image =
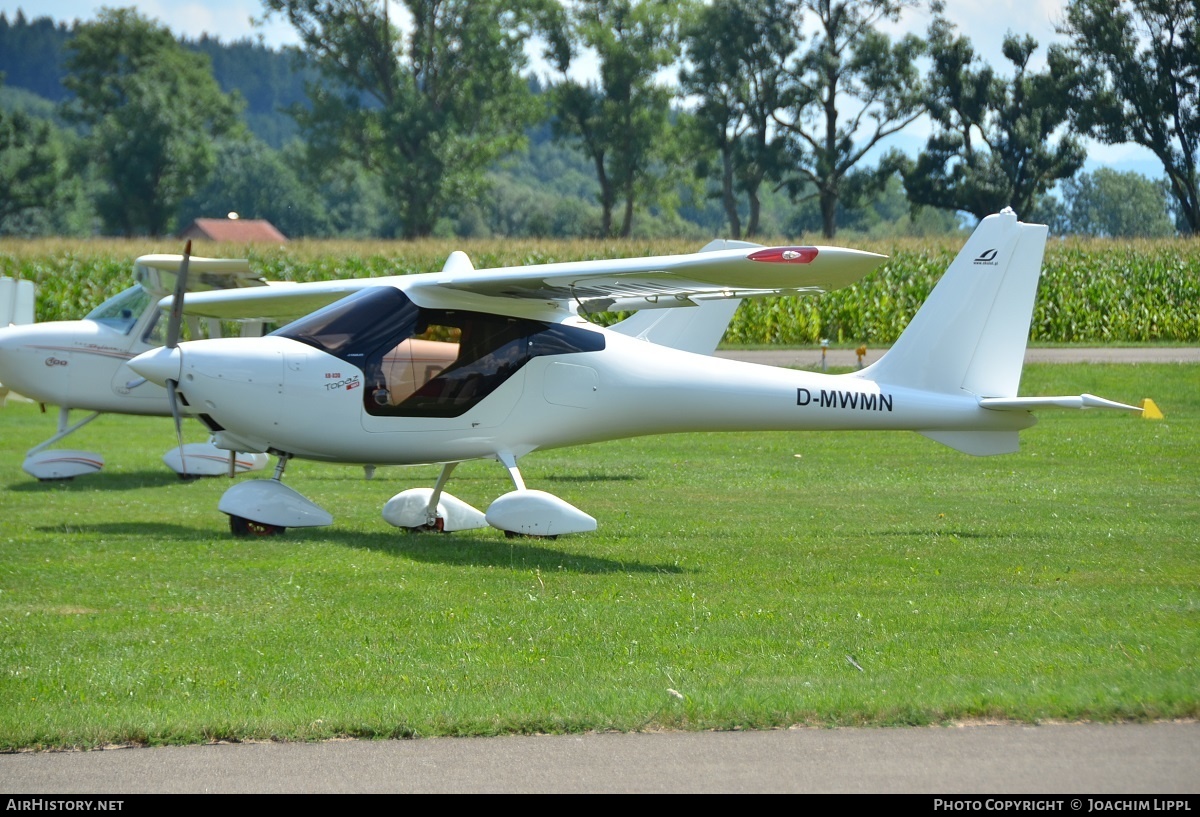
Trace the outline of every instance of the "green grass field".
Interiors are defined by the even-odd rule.
[[[0,749],[236,739],[424,736],[605,730],[758,728],[788,725],[926,724],[962,719],[1105,720],[1200,717],[1200,365],[1074,366],[1027,365],[1022,394],[1094,393],[1131,403],[1152,396],[1167,416],[1162,422],[1108,412],[1044,412],[1015,455],[974,459],[911,433],[680,434],[532,454],[521,462],[527,483],[562,496],[599,519],[599,532],[553,540],[509,539],[491,530],[449,535],[401,533],[382,522],[379,508],[400,489],[433,484],[436,468],[382,468],[371,482],[356,468],[293,462],[286,482],[335,513],[335,526],[265,539],[233,539],[215,505],[228,480],[178,481],[158,459],[175,442],[170,420],[102,417],[64,443],[105,454],[105,472],[63,484],[38,483],[19,469],[25,451],[51,434],[55,416],[10,400],[0,419]],[[460,466],[448,490],[481,508],[510,487],[496,462]]]

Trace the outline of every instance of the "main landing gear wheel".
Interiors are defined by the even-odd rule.
[[[286,531],[286,527],[257,522],[240,516],[230,515],[230,528],[233,535],[239,537],[260,536],[270,536],[281,535]]]
[[[536,539],[555,540],[559,537],[556,534],[552,535],[528,534],[510,530],[505,530],[504,533],[506,538],[511,539],[517,538]]]
[[[446,533],[444,528],[445,520],[439,516],[434,524],[425,524],[414,526],[403,526],[400,528],[406,532],[415,534],[420,533]]]

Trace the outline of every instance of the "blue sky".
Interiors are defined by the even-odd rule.
[[[0,10],[11,18],[20,7],[29,18],[49,16],[57,20],[93,19],[102,6],[136,6],[142,14],[162,22],[178,35],[196,39],[204,32],[226,41],[261,37],[266,44],[275,47],[296,41],[291,29],[278,19],[256,26],[251,20],[263,17],[261,0],[145,0],[132,4],[114,0],[99,3],[88,0],[0,0]],[[1040,43],[1039,55],[1043,55],[1047,46],[1058,39],[1054,31],[1054,24],[1062,15],[1066,0],[948,0],[946,13],[971,40],[978,53],[999,71],[1007,64],[1000,51],[1007,31],[1032,34]],[[1157,159],[1145,149],[1130,145],[1109,146],[1090,143],[1088,169],[1106,165],[1121,170],[1135,170],[1151,177],[1160,177],[1163,169]],[[896,137],[891,144],[911,153],[921,147],[929,128],[914,126]],[[927,13],[910,12],[895,30],[923,32],[928,24]],[[401,3],[392,2],[399,14]]]

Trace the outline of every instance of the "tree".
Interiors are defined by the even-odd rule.
[[[65,105],[65,116],[90,128],[88,142],[108,188],[101,196],[97,207],[106,228],[127,235],[165,233],[180,202],[207,179],[215,164],[214,139],[237,129],[238,100],[222,93],[212,77],[207,58],[184,49],[166,28],[138,15],[134,9],[103,9],[95,21],[79,25],[70,41],[65,84],[76,96]]]
[[[185,200],[180,207],[180,222],[185,223],[197,217],[223,217],[232,210],[244,218],[259,218],[268,220],[288,237],[323,235],[330,231],[318,195],[303,184],[295,166],[287,161],[283,153],[273,149],[260,140],[248,138],[219,140],[216,147],[218,160],[216,168],[208,182]]]
[[[343,159],[330,166],[314,169],[305,158],[306,149],[299,141],[285,146],[284,152],[293,158],[301,172],[301,179],[307,187],[315,190],[327,216],[330,234],[348,238],[365,238],[400,235],[400,224],[392,202],[386,194],[378,175],[370,173],[361,163],[350,159]]]
[[[1038,44],[1032,37],[1005,36],[1002,52],[1015,68],[1011,81],[996,75],[991,66],[978,66],[974,50],[967,38],[955,36],[952,25],[938,17],[930,28],[929,44],[933,63],[929,81],[929,114],[936,127],[921,155],[904,169],[904,181],[910,200],[915,204],[966,211],[980,219],[1007,206],[1028,217],[1042,196],[1059,180],[1073,176],[1082,167],[1086,154],[1080,140],[1071,134],[1054,137],[1068,122],[1070,79],[1054,68],[1041,74],[1031,71],[1028,64]]]
[[[754,236],[760,231],[761,211],[760,188],[764,182],[781,176],[784,144],[773,129],[773,116],[781,104],[779,93],[784,58],[797,47],[788,22],[794,11],[791,0],[718,0],[702,8],[684,30],[684,50],[690,65],[681,71],[681,90],[699,98],[693,117],[704,143],[718,151],[721,163],[720,198],[734,239],[742,236],[738,194],[744,193],[749,203],[746,236]],[[706,162],[699,169],[707,171]]]
[[[306,83],[319,80],[319,73],[306,62],[304,54],[291,47],[274,50],[263,43],[246,39],[224,43],[203,33],[197,41],[184,41],[185,46],[207,55],[211,61],[213,76],[221,87],[228,92],[236,89],[246,102],[242,117],[249,129],[268,145],[278,150],[299,135],[298,122],[286,112],[293,106],[304,104],[307,98],[305,91]]]
[[[63,100],[67,94],[60,81],[63,70],[64,46],[71,36],[66,23],[56,22],[47,15],[30,21],[19,8],[11,24],[5,14],[0,11],[0,72],[4,73],[9,86],[23,88],[55,103]]]
[[[553,56],[559,70],[566,75],[574,55],[572,43],[594,50],[599,57],[600,81],[585,83],[568,78],[551,88],[555,115],[555,132],[558,138],[577,141],[596,169],[602,215],[601,231],[604,236],[612,235],[613,212],[620,198],[625,205],[619,235],[630,236],[637,201],[655,201],[668,187],[660,168],[673,166],[669,113],[672,91],[654,81],[658,72],[671,64],[679,53],[678,29],[687,5],[667,0],[582,0],[573,7],[567,27],[557,39],[558,49]]]
[[[62,199],[68,173],[66,153],[51,122],[39,120],[19,111],[0,110],[0,234],[42,232],[32,227],[32,222],[46,220],[41,216],[53,210]]]
[[[1136,172],[1121,172],[1108,168],[1100,168],[1092,173],[1085,173],[1063,184],[1069,230],[1077,234],[1106,237],[1166,237],[1175,233],[1169,213],[1166,192],[1163,186]]]
[[[1069,37],[1069,45],[1052,49],[1051,61],[1075,73],[1074,114],[1078,126],[1108,145],[1131,142],[1147,148],[1162,162],[1174,201],[1189,234],[1200,232],[1200,182],[1196,173],[1200,141],[1200,0],[1070,0],[1059,32]]]
[[[523,143],[525,127],[535,119],[538,108],[521,71],[527,62],[523,47],[551,5],[541,0],[506,2],[499,0],[404,0],[411,20],[406,33],[389,19],[387,3],[374,0],[264,0],[269,13],[283,14],[299,35],[304,48],[329,82],[308,87],[312,109],[295,112],[317,157],[326,164],[353,158],[378,175],[396,210],[404,237],[429,236],[441,216],[460,201],[475,198],[484,186],[484,171],[497,159]]]
[[[836,213],[840,200],[849,206],[877,192],[892,173],[890,166],[871,173],[858,166],[877,143],[907,126],[924,112],[924,92],[915,62],[925,44],[911,34],[894,42],[881,29],[882,24],[898,21],[902,12],[917,7],[917,0],[797,0],[792,23],[793,32],[814,31],[810,39],[790,61],[783,89],[783,105],[775,120],[789,135],[790,160],[795,168],[790,190],[797,198],[815,196],[821,209],[823,234],[830,239],[837,233]]]

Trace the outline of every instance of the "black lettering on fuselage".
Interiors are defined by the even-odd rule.
[[[856,391],[830,390],[822,389],[816,397],[808,388],[797,388],[797,406],[808,406],[814,404],[820,408],[834,408],[893,412],[893,396],[886,394],[861,393]]]

